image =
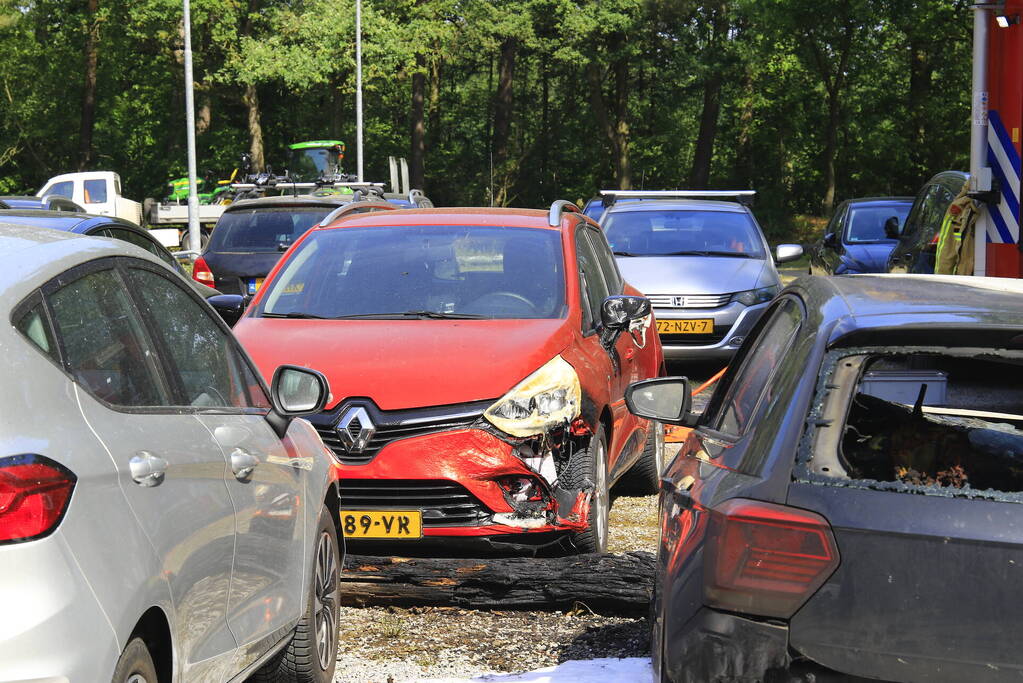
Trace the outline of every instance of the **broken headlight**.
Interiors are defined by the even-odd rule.
[[[522,381],[483,413],[487,420],[506,433],[518,437],[534,436],[560,424],[569,422],[580,414],[581,398],[581,387],[577,374],[570,364],[558,355]]]
[[[732,301],[740,303],[746,306],[751,306],[771,301],[780,290],[780,286],[776,285],[767,287],[739,292],[732,295]]]

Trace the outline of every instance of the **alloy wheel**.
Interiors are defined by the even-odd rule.
[[[332,540],[328,532],[322,532],[319,538],[316,555],[314,585],[314,617],[317,654],[321,669],[327,671],[336,655],[337,644],[336,640],[338,591],[337,570]]]
[[[605,550],[607,545],[609,506],[609,493],[607,483],[607,467],[605,447],[602,439],[593,438],[594,456],[596,460],[594,469],[595,481],[595,489],[593,493],[592,517],[592,525],[598,548]]]

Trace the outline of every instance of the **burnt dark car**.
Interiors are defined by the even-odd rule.
[[[885,272],[887,259],[897,241],[894,237],[906,219],[913,202],[913,197],[875,197],[846,200],[839,205],[820,238],[809,251],[810,259],[809,273],[817,275],[829,275]]]
[[[381,210],[395,210],[399,207],[382,199],[361,200],[348,193],[323,196],[302,195],[296,196],[274,196],[236,201],[228,207],[218,221],[202,254],[193,265],[192,277],[197,281],[227,294],[254,295],[268,274],[288,247],[311,227],[341,215]]]
[[[918,193],[909,214],[897,235],[898,241],[888,257],[885,272],[901,274],[926,274],[933,273],[940,229],[949,206],[969,179],[969,174],[959,171],[944,171],[933,176]]]
[[[625,399],[636,416],[694,426],[682,448],[661,474],[660,535],[652,618],[655,679],[693,683],[737,681],[1018,681],[1023,675],[1018,633],[1023,626],[1023,351],[1023,282],[968,277],[862,275],[837,278],[802,278],[781,293],[744,343],[701,416],[692,416],[685,379],[664,378],[631,384]]]

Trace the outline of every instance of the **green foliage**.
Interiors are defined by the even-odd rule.
[[[758,190],[757,213],[772,235],[797,230],[809,223],[796,215],[819,213],[827,182],[826,152],[830,135],[834,140],[836,199],[873,194],[911,194],[934,171],[965,165],[968,152],[970,17],[965,0],[391,0],[363,1],[366,171],[372,179],[386,179],[388,155],[409,156],[412,74],[426,74],[426,190],[438,204],[484,204],[492,194],[493,121],[500,47],[510,37],[517,45],[513,81],[514,110],[508,144],[514,205],[542,206],[559,197],[584,200],[615,180],[615,149],[597,118],[587,69],[597,68],[597,91],[608,104],[625,92],[626,105],[611,118],[625,133],[634,187],[675,188],[686,183],[699,130],[706,82],[721,75],[720,112],[709,177],[712,187],[752,187]],[[210,114],[198,137],[200,167],[225,176],[248,145],[247,110],[241,98],[247,83],[258,88],[267,161],[280,169],[289,142],[337,136],[349,143],[347,165],[354,168],[354,0],[192,0],[196,104]],[[166,181],[185,172],[181,0],[135,0],[129,3],[99,2],[99,70],[95,135],[96,167],[119,171],[130,197],[162,196]],[[0,0],[0,192],[27,191],[75,167],[82,102],[83,49],[89,18],[82,0]]]

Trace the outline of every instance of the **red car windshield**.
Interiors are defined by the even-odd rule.
[[[268,285],[259,314],[264,317],[359,318],[486,318],[515,319],[560,318],[566,314],[564,264],[560,232],[533,228],[431,225],[332,229],[312,233],[291,255],[278,276]]]

